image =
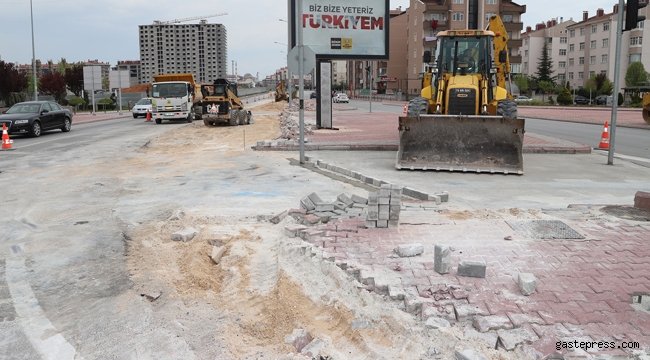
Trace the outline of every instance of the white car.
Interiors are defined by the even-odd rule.
[[[137,118],[140,116],[146,117],[147,111],[151,111],[152,109],[152,99],[150,98],[141,98],[135,105],[132,109],[132,112],[133,118]]]
[[[347,95],[343,93],[337,93],[333,98],[333,102],[338,103],[349,103],[349,99]]]
[[[529,98],[525,96],[521,95],[519,96],[518,96],[514,99],[516,103],[517,102],[532,102],[532,99]]]

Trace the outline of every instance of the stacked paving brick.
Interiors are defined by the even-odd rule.
[[[337,200],[332,202],[324,202],[315,192],[299,200],[301,208],[306,210],[306,215],[303,219],[303,223],[307,222],[310,226],[319,222],[326,223],[330,221],[335,221],[339,219],[346,219],[362,217],[366,215],[368,199],[357,195],[349,196],[345,194],[338,195]]]
[[[368,199],[368,211],[366,219],[366,228],[396,228],[398,225],[401,208],[402,190],[403,188],[397,185],[387,184],[382,184],[379,192],[370,192]]]

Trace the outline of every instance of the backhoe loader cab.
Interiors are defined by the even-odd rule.
[[[510,70],[507,48],[507,33],[499,17],[492,16],[488,30],[454,30],[442,31],[437,34],[437,44],[434,57],[427,51],[422,58],[427,68],[423,75],[421,96],[410,101],[407,108],[407,116],[399,118],[400,139],[396,169],[407,169],[463,171],[513,174],[523,174],[523,159],[522,152],[524,132],[524,120],[517,118],[516,105],[506,83]]]

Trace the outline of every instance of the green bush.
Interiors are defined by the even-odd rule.
[[[619,92],[618,95],[618,106],[619,106],[623,105],[624,101],[624,99],[623,94]]]
[[[563,105],[569,105],[573,104],[573,98],[568,88],[563,88],[558,95],[557,100],[558,104]]]

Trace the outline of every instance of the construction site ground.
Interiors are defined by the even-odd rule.
[[[307,148],[307,164],[298,164],[299,153],[279,135],[292,133],[298,109],[263,99],[250,103],[255,125],[206,127],[199,121],[178,127],[148,140],[129,144],[115,138],[104,151],[69,150],[48,166],[35,155],[22,155],[20,163],[3,156],[0,163],[8,194],[23,194],[5,199],[14,212],[1,224],[4,245],[0,265],[0,332],[7,334],[0,343],[9,359],[40,358],[48,345],[75,358],[263,359],[451,359],[456,358],[483,359],[650,359],[650,316],[647,312],[650,290],[650,213],[631,207],[637,190],[650,190],[650,168],[619,160],[613,172],[600,154],[584,150],[590,146],[528,133],[524,145],[555,150],[525,152],[526,172],[524,176],[400,171],[394,169],[397,122],[395,114],[365,114],[345,105],[335,105],[334,123],[340,130],[311,129],[307,144],[384,145],[389,151],[347,151]],[[273,217],[300,205],[300,199],[314,192],[328,203],[343,193],[367,198],[381,181],[432,195],[431,201],[404,197],[398,228],[365,228],[363,217],[311,224],[300,216]],[[456,267],[461,260],[480,260],[486,263],[486,278],[459,277]],[[434,245],[451,246],[451,272],[442,275],[434,271]],[[296,329],[306,329],[312,352],[301,354],[284,338]],[[532,273],[537,280],[536,292],[524,297],[517,284],[519,273]],[[116,113],[75,116],[74,126],[115,119]],[[425,251],[414,257],[398,257],[396,246],[419,243]],[[24,323],[40,304],[51,326]],[[35,194],[25,193],[17,180],[28,176],[45,190]],[[198,235],[188,242],[171,241],[172,234],[190,228]],[[214,246],[226,248],[218,265],[210,258]],[[306,222],[310,231],[296,237],[290,230]],[[307,123],[315,126],[313,102],[308,102]],[[437,203],[433,194],[448,193],[449,201]]]

